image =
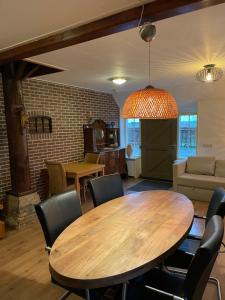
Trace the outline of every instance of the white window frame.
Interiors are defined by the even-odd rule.
[[[197,117],[196,135],[196,157],[198,154],[198,125],[199,121],[198,114],[197,112],[193,113],[194,112],[190,113],[191,112],[187,113],[180,113],[177,119],[177,130],[178,128],[177,133],[177,159],[186,159],[183,157],[179,157],[179,153],[180,137],[180,124],[179,120],[180,116],[191,115],[196,115]]]
[[[127,141],[127,119],[125,119],[124,122],[124,140],[125,146],[126,148],[128,144]],[[132,157],[139,158],[137,157],[141,157],[141,119],[139,119],[140,129],[140,144],[139,146],[140,150],[139,155],[133,156],[133,155],[132,153]],[[133,119],[135,118],[131,118],[129,119]]]

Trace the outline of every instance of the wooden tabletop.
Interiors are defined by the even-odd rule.
[[[193,205],[189,199],[183,195],[170,191],[146,191],[127,195],[110,201],[90,211],[82,216],[68,227],[57,239],[54,244],[49,258],[51,274],[57,281],[70,287],[87,288],[94,288],[108,286],[126,281],[144,273],[159,263],[176,248],[179,244],[186,236],[191,227],[194,213]]]
[[[93,172],[93,173],[102,169],[104,169],[105,165],[101,164],[96,164],[90,163],[83,162],[79,163],[68,163],[64,165],[64,166],[66,173],[76,174],[80,175],[88,173]]]

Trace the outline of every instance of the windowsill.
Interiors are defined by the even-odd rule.
[[[141,155],[136,155],[138,156],[129,156],[131,157],[126,156],[126,159],[131,160],[135,160],[141,158]]]

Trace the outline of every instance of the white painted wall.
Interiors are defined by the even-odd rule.
[[[214,156],[218,159],[225,159],[225,99],[221,100],[214,100],[198,101],[198,141],[197,154],[207,156]]]

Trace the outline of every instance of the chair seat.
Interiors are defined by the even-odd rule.
[[[169,267],[173,267],[174,268],[187,270],[189,267],[191,263],[193,257],[192,255],[185,252],[182,250],[178,249],[164,261],[164,265]]]
[[[184,285],[185,276],[173,273],[166,270],[162,270],[156,268],[151,270],[147,273],[137,278],[132,282],[131,286],[134,285],[139,291],[139,292],[143,293],[143,299],[155,299],[153,300],[164,299],[171,299],[166,296],[166,298],[160,294],[160,295],[156,292],[144,289],[145,290],[137,288],[139,287],[137,286],[149,285],[157,289],[162,290],[168,293],[173,294],[180,297],[183,297]],[[150,298],[150,295],[154,295],[154,297]],[[135,299],[142,299],[142,297],[138,298]],[[146,295],[149,298],[145,298]],[[136,298],[132,298],[130,299],[134,299]]]
[[[189,267],[194,254],[196,253],[200,245],[201,241],[199,240],[190,239],[186,239],[175,252],[171,255],[165,260],[164,265],[170,267],[181,269],[188,269]]]
[[[181,250],[185,252],[189,252],[190,253],[195,254],[200,245],[200,240],[188,239],[186,239],[181,245],[179,248]]]

